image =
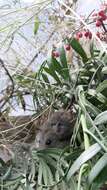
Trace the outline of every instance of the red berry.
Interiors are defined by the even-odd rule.
[[[78,32],[77,35],[79,38],[82,38],[83,35],[82,32]]]
[[[97,20],[96,23],[96,27],[100,27],[102,24],[103,23],[99,20]]]
[[[82,38],[83,34],[82,32],[78,32],[77,34],[76,32],[75,39],[78,40],[81,38]]]
[[[103,36],[101,36],[100,40],[103,41],[105,41],[105,37]]]
[[[105,14],[104,10],[102,10],[98,12],[98,15],[102,17],[104,14],[105,16]]]
[[[52,57],[56,58],[60,56],[59,52],[55,51],[52,51]]]
[[[72,47],[68,44],[67,45],[66,43],[65,48],[68,52],[71,48]]]
[[[58,57],[60,56],[59,52],[56,51],[55,56]]]
[[[100,10],[102,11],[98,11],[100,12],[98,13],[100,17],[101,22],[102,21],[105,21],[107,18],[107,17],[104,10]]]
[[[84,35],[86,38],[89,37],[89,33],[91,32],[87,31],[84,33]]]
[[[55,57],[55,51],[52,51],[52,57]]]
[[[96,35],[99,39],[101,37],[99,32],[97,32]]]
[[[102,21],[105,21],[107,18],[106,14],[105,16],[104,14],[101,18]]]
[[[93,33],[89,32],[89,39],[92,39],[92,34]]]
[[[87,31],[84,32],[84,35],[87,39],[89,36],[89,39],[92,39],[92,33],[91,32],[87,30]]]

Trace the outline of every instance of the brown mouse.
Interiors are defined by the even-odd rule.
[[[36,136],[35,142],[36,148],[44,149],[45,148],[63,148],[68,145],[69,145],[70,141],[73,131],[75,120],[75,114],[73,112],[67,111],[57,111],[59,112],[55,112],[47,121],[44,125],[40,127],[39,131]]]

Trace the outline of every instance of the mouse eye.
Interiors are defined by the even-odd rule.
[[[51,125],[52,127],[56,125],[56,123],[51,123]]]
[[[50,145],[52,141],[49,139],[47,140],[46,140],[45,144],[48,145]]]
[[[58,125],[58,127],[61,127],[62,125],[63,124],[59,122]]]

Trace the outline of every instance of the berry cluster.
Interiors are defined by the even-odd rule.
[[[107,19],[107,4],[102,4],[101,9],[93,14],[92,13],[92,18],[91,16],[92,20],[91,23],[95,23],[96,30],[96,34],[98,38],[102,41],[103,41],[107,42],[107,30],[106,26],[107,22],[106,23]],[[92,37],[92,33],[88,30],[86,29],[82,29],[82,30],[76,33],[75,38],[78,40],[80,40],[80,38],[85,37],[86,39],[90,39],[91,41]],[[85,21],[85,18],[84,19]]]
[[[101,10],[97,13],[95,13],[92,15],[94,18],[95,23],[96,21],[96,27],[98,27],[102,26],[103,22],[107,20],[106,10],[105,12],[105,10]]]
[[[59,51],[55,50],[53,50],[52,53],[52,57],[56,58],[60,57],[60,55]],[[69,44],[65,44],[64,47],[66,51],[70,51],[71,50],[71,46]]]
[[[76,33],[75,38],[78,40],[83,37],[87,38],[88,39],[92,39],[92,34],[89,30],[85,30],[85,28],[83,31],[79,32]]]
[[[97,32],[96,34],[98,38],[102,41],[107,42],[107,34],[104,32]]]
[[[93,19],[94,23],[95,21],[96,28],[98,28],[97,32],[96,33],[97,37],[102,41],[103,41],[107,42],[107,30],[106,26],[107,16],[107,4],[103,4],[100,11],[97,12],[92,15]]]
[[[107,21],[106,23],[107,19],[107,5],[105,2],[103,5],[102,3],[100,10],[95,12],[91,15],[91,23],[94,23],[96,28],[96,34],[98,38],[102,41],[107,42],[107,31],[106,27]],[[83,39],[85,38],[87,40],[91,40],[92,38],[92,32],[89,30],[84,28],[84,27],[80,30],[82,31],[77,32],[74,37],[79,41],[81,39],[85,40]],[[56,58],[60,57],[60,52],[56,49],[58,48],[56,48],[52,50],[52,57]],[[64,47],[65,51],[66,51],[70,52],[71,48],[71,46],[69,44],[65,43]],[[81,16],[81,18],[85,20],[85,16]]]

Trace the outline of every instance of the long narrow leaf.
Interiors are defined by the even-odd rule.
[[[91,186],[91,190],[101,189],[101,185],[102,187],[107,180],[107,166],[103,168],[103,169],[93,182]],[[105,187],[106,188],[107,186]],[[106,190],[106,189],[105,189],[105,190]]]
[[[105,111],[103,112],[98,115],[97,116],[94,121],[95,126],[96,125],[99,125],[105,123],[107,123],[107,111]]]
[[[98,161],[92,169],[90,173],[88,178],[89,184],[90,186],[94,180],[99,174],[103,169],[106,165],[107,167],[107,153],[105,153]]]
[[[88,60],[86,52],[84,50],[78,41],[74,38],[71,40],[70,39],[70,44],[75,51],[80,55],[83,61],[83,62],[87,62]]]
[[[75,172],[77,172],[82,165],[89,160],[98,153],[101,149],[100,145],[96,143],[97,144],[95,144],[91,146],[85,151],[80,155],[71,167],[68,172],[67,176],[67,180],[69,180]]]
[[[107,80],[104,80],[104,81],[100,83],[96,90],[97,92],[101,92],[106,89],[107,89]]]
[[[49,69],[50,68],[44,67],[45,72],[52,76],[54,79],[55,80],[60,84],[61,84],[61,82],[57,74]]]
[[[64,47],[63,47],[59,49],[60,53],[60,60],[63,68],[62,73],[63,71],[63,75],[66,80],[69,80],[70,79],[69,70],[68,66],[65,52]]]

